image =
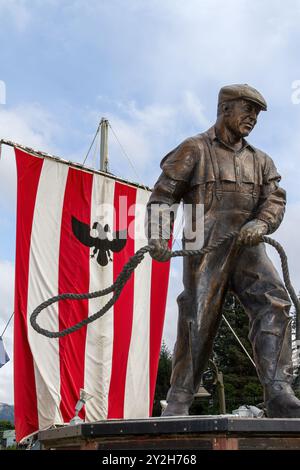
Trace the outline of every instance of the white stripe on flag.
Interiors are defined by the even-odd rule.
[[[132,330],[127,369],[124,408],[124,418],[140,418],[149,416],[149,347],[150,313],[151,270],[152,266],[152,260],[150,256],[146,255],[143,261],[137,268],[134,273],[134,308]],[[149,194],[143,190],[137,190],[135,213],[135,252],[147,243],[144,233],[144,225],[146,204],[149,198]]]
[[[55,423],[58,424],[63,422],[60,412],[60,377],[59,346],[58,339],[50,339],[39,334],[32,329],[29,319],[32,312],[40,303],[58,293],[58,282],[61,217],[62,213],[65,187],[69,167],[49,160],[44,160],[38,188],[34,212],[30,250],[27,317],[28,321],[28,338],[34,360],[37,400],[39,421],[39,429],[44,429]],[[44,328],[54,331],[59,330],[58,313],[58,304],[56,303],[48,308],[40,317],[40,324]]]
[[[87,330],[85,356],[85,370],[84,389],[88,392],[93,395],[93,398],[86,402],[86,421],[93,421],[107,418],[108,404],[108,395],[110,382],[112,363],[113,333],[113,325],[114,319],[113,308],[105,314],[105,315],[88,326]],[[102,176],[94,175],[93,182],[91,209],[91,226],[94,222],[98,222],[102,225],[108,224],[111,230],[113,230],[114,224],[114,214],[113,206],[115,182],[111,179]],[[96,259],[97,255],[90,259],[90,281],[89,290],[91,292],[105,288],[109,286],[113,283],[113,263],[109,261],[108,265],[103,267],[98,264]],[[89,300],[89,316],[99,310],[107,303],[112,294],[107,296]]]

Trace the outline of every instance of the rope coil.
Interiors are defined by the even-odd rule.
[[[90,293],[84,293],[80,294],[70,293],[61,294],[53,297],[42,303],[32,312],[30,319],[30,323],[35,331],[49,338],[57,338],[65,336],[78,330],[84,326],[91,323],[101,317],[112,307],[119,297],[123,288],[133,272],[142,261],[146,253],[150,253],[152,249],[148,244],[137,251],[124,266],[121,272],[114,283],[110,287]],[[63,300],[81,300],[97,298],[113,293],[113,295],[103,307],[97,312],[74,325],[61,331],[52,332],[41,327],[37,322],[37,318],[40,312],[56,302]],[[291,299],[295,306],[297,322],[297,341],[300,333],[300,303],[290,280],[287,257],[283,248],[278,242],[271,238],[263,235],[262,241],[274,247],[280,256],[284,282]],[[215,242],[199,250],[180,250],[169,252],[169,258],[184,256],[191,256],[207,254],[213,251],[225,242],[236,237],[240,233],[236,231],[229,233]]]

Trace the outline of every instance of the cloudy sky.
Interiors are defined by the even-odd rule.
[[[272,156],[283,178],[282,184],[288,190],[288,210],[283,224],[275,236],[285,247],[289,257],[292,277],[296,290],[300,291],[300,246],[298,230],[300,223],[300,75],[299,64],[300,34],[300,3],[295,0],[252,0],[139,0],[0,0],[1,27],[0,32],[1,53],[0,72],[0,136],[82,163],[101,116],[107,117],[135,167],[134,173],[112,134],[109,145],[111,171],[126,178],[139,181],[152,186],[159,173],[159,160],[185,137],[204,130],[214,122],[218,89],[223,85],[233,83],[248,83],[260,90],[268,102],[269,110],[261,115],[257,126],[248,140]],[[3,146],[0,164],[0,335],[13,308],[15,229],[15,165],[12,151]],[[181,289],[180,263],[172,267],[170,290],[164,337],[169,347],[173,348],[177,317],[175,298]],[[13,403],[12,385],[12,360],[0,370],[0,402]],[[4,337],[7,350],[12,358],[12,324]],[[91,156],[87,165],[97,167],[96,157]],[[272,255],[278,267],[276,255]]]

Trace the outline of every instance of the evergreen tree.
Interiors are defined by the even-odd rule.
[[[257,376],[256,369],[240,346],[227,325],[223,319],[214,343],[213,356],[213,360],[219,371],[223,373],[223,379],[225,388],[226,410],[228,413],[242,405],[257,405],[263,403],[263,392],[262,387]],[[232,294],[228,293],[223,310],[223,314],[252,358],[252,352],[251,345],[248,339],[249,327],[248,318],[244,310],[236,299]],[[160,357],[154,403],[153,412],[153,416],[159,416],[161,412],[160,400],[165,400],[169,388],[172,365],[172,355],[163,341]],[[204,375],[203,384],[211,396],[195,399],[189,413],[193,415],[214,414],[220,414],[220,408],[216,384],[213,383],[214,375],[206,372]],[[208,368],[212,369],[209,364]]]
[[[170,379],[172,367],[172,356],[164,341],[163,341],[161,350],[160,355],[157,378],[155,394],[154,400],[153,411],[152,416],[161,416],[161,408],[160,401],[166,399],[167,393],[170,386]]]
[[[214,360],[219,369],[223,372],[224,380],[227,411],[230,412],[243,404],[256,405],[263,402],[263,391],[253,364],[242,349],[228,327],[224,320],[222,320],[217,337],[214,343]],[[251,346],[248,339],[249,327],[248,318],[244,310],[232,294],[228,294],[224,306],[223,313],[251,357],[253,355]]]
[[[0,420],[0,432],[2,432],[8,430],[12,430],[14,429],[14,425],[9,421],[5,420]]]

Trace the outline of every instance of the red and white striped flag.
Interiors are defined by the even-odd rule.
[[[148,254],[127,283],[114,307],[101,318],[76,332],[59,339],[49,339],[35,332],[28,321],[32,311],[43,301],[55,295],[67,292],[82,293],[102,289],[112,284],[127,261],[147,241],[140,236],[143,231],[145,208],[150,192],[100,173],[80,169],[54,159],[40,157],[15,147],[18,178],[16,269],[15,295],[14,352],[15,418],[17,440],[56,424],[68,423],[75,413],[75,407],[81,387],[93,396],[86,404],[81,416],[87,421],[117,418],[137,418],[151,416],[163,326],[169,273],[169,263],[157,263]],[[64,301],[53,305],[39,315],[39,325],[52,331],[62,330],[98,311],[110,297],[106,297],[78,302]],[[124,248],[111,254],[113,260],[107,263],[93,255],[93,250],[77,238],[72,227],[72,217],[92,229],[98,223],[108,233],[126,229],[129,233]]]

